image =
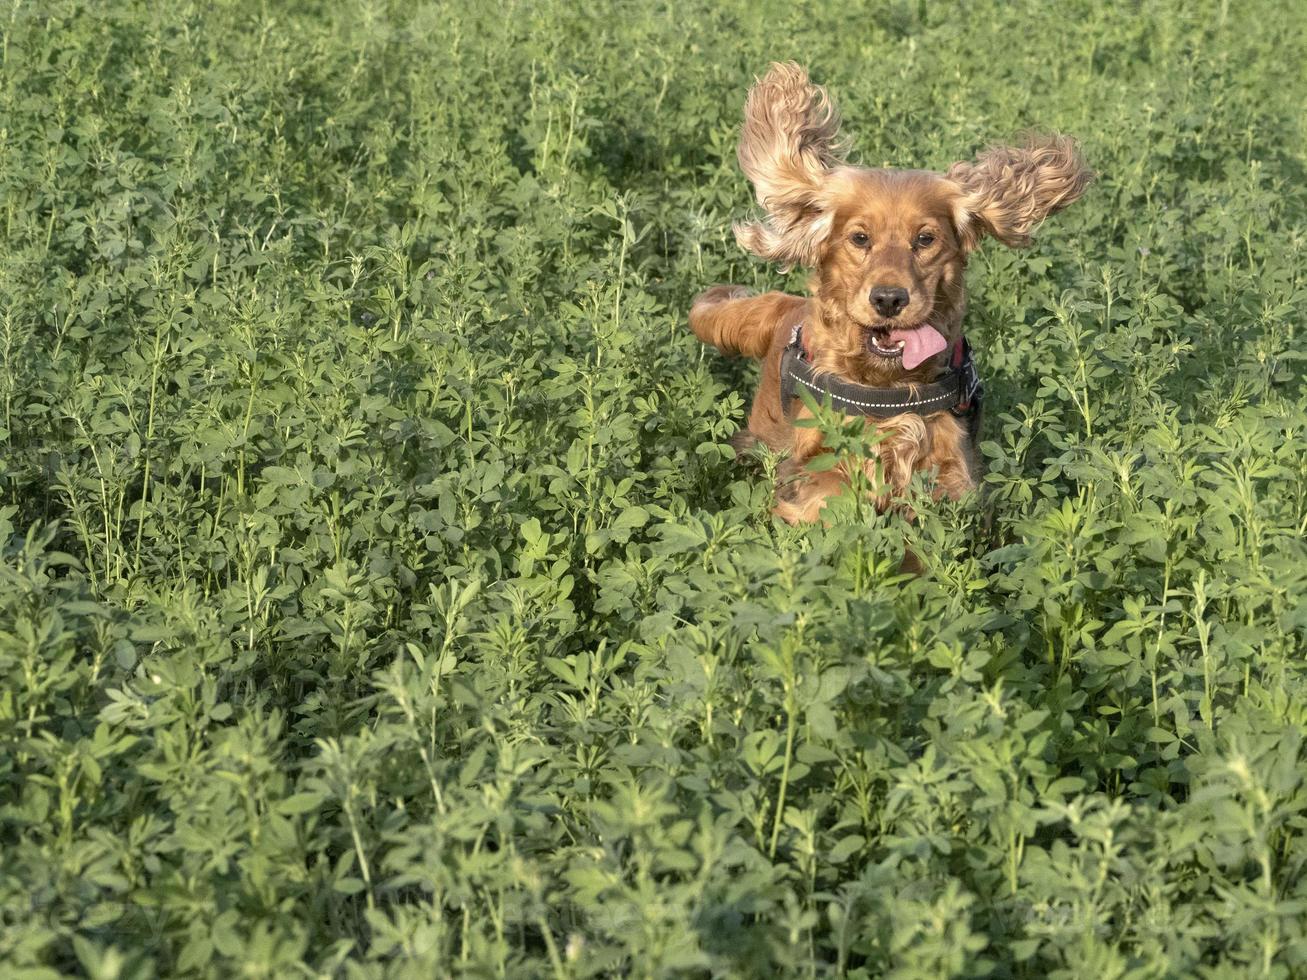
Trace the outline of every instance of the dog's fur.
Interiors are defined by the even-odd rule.
[[[809,299],[773,292],[757,296],[740,286],[715,286],[694,299],[689,318],[695,336],[725,352],[762,359],[762,377],[746,430],[736,438],[737,449],[759,440],[788,457],[781,467],[775,513],[791,523],[814,521],[827,498],[839,492],[845,479],[838,469],[807,474],[806,463],[823,450],[820,430],[794,427],[785,417],[779,398],[781,355],[796,324],[802,322],[815,369],[877,388],[929,383],[948,367],[952,347],[961,335],[967,299],[963,275],[968,254],[986,234],[1011,247],[1026,245],[1042,219],[1079,198],[1092,178],[1071,139],[1061,136],[1030,137],[1022,148],[996,147],[941,174],[926,171],[858,168],[842,163],[838,144],[839,114],[823,87],[813,85],[800,65],[775,63],[747,96],[738,157],[766,214],[765,221],[736,225],[736,239],[744,249],[784,267],[813,267]],[[901,491],[916,470],[934,470],[937,492],[956,498],[976,485],[979,463],[966,426],[947,410],[925,417],[909,414],[869,422],[887,435],[878,446],[884,484]],[[947,339],[949,348],[908,371],[900,359],[877,356],[868,345],[870,330],[929,323]],[[892,320],[880,315],[869,296],[873,287],[906,288],[910,301]]]

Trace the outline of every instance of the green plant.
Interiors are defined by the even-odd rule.
[[[1298,5],[974,3],[573,5],[558,3],[11,3],[0,11],[0,954],[5,977],[86,976],[1299,976],[1307,970],[1303,728],[1307,721],[1307,412],[1301,330],[1307,304],[1303,129],[1307,21]],[[942,168],[1028,126],[1076,134],[1100,179],[1030,250],[980,249],[973,261],[968,331],[987,382],[984,493],[955,504],[914,485],[903,511],[878,516],[862,494],[836,501],[826,524],[795,530],[770,518],[773,459],[735,460],[727,441],[743,422],[751,369],[704,351],[685,326],[689,298],[715,281],[802,290],[738,251],[729,228],[752,204],[733,152],[744,91],[769,60],[791,56],[840,93],[861,163]],[[822,419],[843,459],[866,454],[865,432]],[[905,546],[923,558],[919,577],[898,572]]]

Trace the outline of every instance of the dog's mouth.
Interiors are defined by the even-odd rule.
[[[865,328],[865,341],[869,352],[888,360],[901,360],[905,368],[910,370],[947,348],[947,341],[941,333],[928,323],[923,322],[909,327],[872,326]]]
[[[885,358],[897,359],[902,357],[903,350],[906,341],[901,337],[892,341],[889,334],[903,331],[893,331],[887,327],[867,327],[865,331],[865,339],[867,347],[874,353]]]

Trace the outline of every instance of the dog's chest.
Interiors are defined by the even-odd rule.
[[[869,454],[864,465],[869,477],[883,480],[895,489],[903,489],[910,481],[914,472],[938,466],[940,456],[947,452],[956,452],[963,433],[958,420],[946,412],[931,416],[907,414],[886,419],[864,419],[867,435],[874,455]],[[818,429],[795,428],[792,458],[805,464],[812,459],[829,451]],[[878,462],[882,475],[874,474]]]

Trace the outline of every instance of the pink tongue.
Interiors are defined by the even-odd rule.
[[[888,338],[891,343],[903,340],[902,360],[905,368],[912,369],[934,355],[946,349],[947,341],[938,331],[928,324],[924,324],[914,329],[890,331]]]

